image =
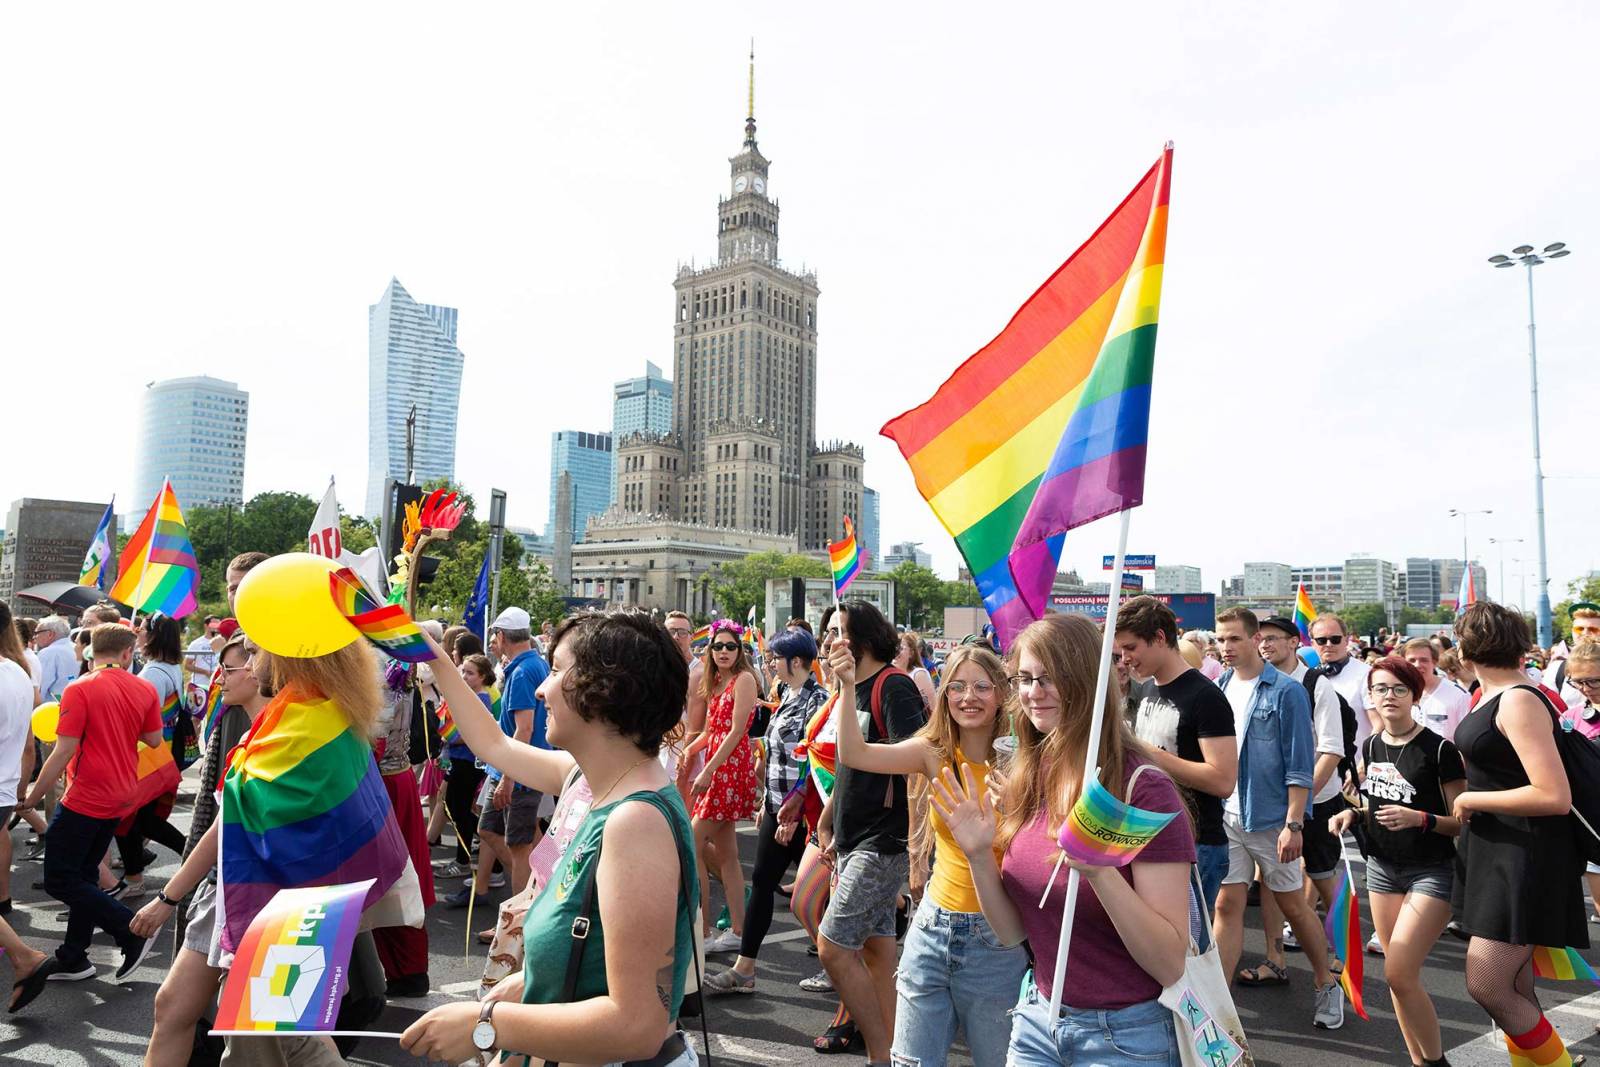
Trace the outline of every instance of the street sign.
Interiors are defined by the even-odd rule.
[[[1122,590],[1127,591],[1143,592],[1144,587],[1144,580],[1141,575],[1130,573],[1124,573],[1122,580]]]
[[[1208,593],[1190,594],[1158,594],[1152,595],[1173,609],[1181,629],[1215,629],[1215,594]],[[1109,597],[1105,594],[1052,594],[1049,600],[1050,611],[1085,614],[1102,621],[1107,613]]]
[[[1155,554],[1144,554],[1142,555],[1125,555],[1124,560],[1124,568],[1130,570],[1155,570]],[[1103,570],[1113,570],[1114,555],[1104,555],[1103,560]]]

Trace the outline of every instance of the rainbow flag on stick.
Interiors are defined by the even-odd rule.
[[[1298,631],[1301,646],[1310,646],[1312,642],[1309,627],[1317,619],[1318,613],[1306,591],[1303,581],[1298,584],[1293,615],[1293,621]]]
[[[359,927],[363,901],[374,884],[372,878],[348,884],[279,890],[250,923],[227,975],[211,1034],[239,1035],[269,1032],[334,1032],[340,1006],[348,985],[349,956]]]
[[[111,530],[114,519],[114,505],[115,499],[114,495],[97,526],[81,568],[78,584],[95,586],[105,591],[107,583],[106,562],[115,554],[111,542]]]
[[[1176,813],[1153,812],[1133,806],[1118,799],[1100,783],[1098,769],[1075,804],[1059,832],[1058,840],[1062,853],[1058,858],[1040,902],[1043,907],[1062,864],[1066,859],[1095,866],[1125,866],[1176,817]]]
[[[709,623],[696,629],[691,636],[691,651],[696,654],[703,652],[709,643],[712,627]]]
[[[845,536],[842,541],[829,543],[828,548],[836,600],[842,597],[843,592],[859,573],[861,568],[861,555],[856,538],[852,519],[848,515],[843,518]]]
[[[447,744],[459,738],[459,728],[454,722],[452,714],[447,703],[440,704],[438,715],[438,727],[439,739],[442,744]]]
[[[1600,978],[1589,964],[1573,947],[1544,947],[1535,947],[1532,959],[1533,971],[1536,977],[1559,980],[1587,980],[1600,986]]]
[[[179,503],[169,481],[165,479],[160,493],[124,548],[119,558],[119,575],[109,594],[111,598],[128,605],[136,612],[160,612],[175,619],[195,612],[197,606],[195,594],[199,583],[198,566]]]
[[[974,577],[1003,644],[1045,611],[1066,530],[1142,503],[1154,354],[1166,238],[1172,152],[1171,145],[1100,228],[1026,301],[996,338],[961,365],[928,401],[888,422],[880,432],[895,441],[911,468],[919,490],[955,540]]]
[[[1334,952],[1344,965],[1337,979],[1354,1010],[1362,1019],[1368,1019],[1362,996],[1362,975],[1364,940],[1361,931],[1358,899],[1355,892],[1352,874],[1347,854],[1343,860],[1343,872],[1325,922],[1325,929]]]
[[[339,610],[364,637],[391,658],[408,663],[418,663],[430,660],[434,657],[419,628],[400,604],[379,604],[367,593],[358,576],[349,567],[341,567],[329,575],[331,593]]]

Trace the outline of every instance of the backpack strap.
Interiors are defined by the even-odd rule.
[[[894,676],[910,677],[906,672],[888,664],[879,672],[874,681],[870,698],[870,709],[873,721],[880,735],[880,740],[887,740],[889,736],[882,707],[882,690],[889,677]]]

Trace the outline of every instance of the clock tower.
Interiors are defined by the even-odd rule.
[[[722,262],[751,259],[774,264],[778,261],[778,204],[768,197],[769,161],[761,154],[757,145],[753,90],[753,54],[752,50],[745,136],[741,151],[730,159],[731,195],[719,201],[718,256]]]

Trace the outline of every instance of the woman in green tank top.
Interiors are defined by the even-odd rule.
[[[675,1023],[694,946],[693,907],[699,892],[687,811],[656,755],[663,738],[680,720],[688,667],[663,627],[640,612],[607,612],[570,617],[555,632],[549,676],[537,691],[547,708],[547,738],[559,751],[539,749],[506,736],[470,691],[444,652],[434,645],[436,684],[456,714],[457,729],[476,754],[520,784],[555,795],[576,764],[595,793],[593,805],[525,916],[525,972],[502,981],[484,1002],[441,1005],[407,1029],[400,1043],[415,1055],[453,1062],[498,1049],[511,1062],[606,1064],[645,1061],[664,1067],[695,1064],[695,1055]],[[581,961],[569,983],[569,963],[581,942]],[[526,640],[526,634],[506,633],[511,640]]]

